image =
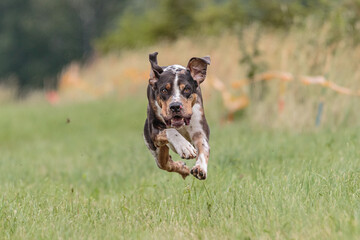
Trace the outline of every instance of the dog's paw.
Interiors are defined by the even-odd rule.
[[[207,176],[207,173],[205,169],[203,169],[200,165],[196,165],[191,169],[190,173],[195,177],[200,180],[205,180]]]
[[[179,155],[184,159],[191,159],[196,158],[197,154],[197,150],[194,148],[192,144],[186,141],[184,141],[181,145],[180,143],[176,150]]]
[[[196,158],[197,154],[197,151],[192,144],[187,141],[177,130],[173,129],[167,129],[166,135],[169,142],[169,145],[173,151],[174,151],[178,154],[184,159],[191,159]]]

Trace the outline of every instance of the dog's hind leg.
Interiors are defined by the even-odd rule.
[[[169,153],[169,147],[167,146],[170,142],[174,142],[172,137],[168,138],[167,129],[156,134],[153,140],[148,137],[146,133],[144,134],[145,142],[155,159],[158,167],[169,172],[176,172],[180,174],[184,179],[190,174],[190,171],[184,162],[173,161]],[[187,158],[193,157],[197,153],[194,153],[195,149],[191,146],[193,148],[187,147],[188,152],[182,151],[190,155],[183,155]],[[176,140],[180,139],[180,135],[183,138],[179,133]],[[191,144],[185,140],[190,146]]]
[[[177,161],[173,161],[170,155],[169,154],[169,147],[165,145],[162,146],[157,148],[155,152],[157,156],[155,156],[158,167],[169,172],[176,172],[180,174],[183,178],[184,179],[190,174],[190,170],[189,169],[185,164],[184,162]]]

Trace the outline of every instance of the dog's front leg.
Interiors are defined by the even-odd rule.
[[[203,133],[199,132],[195,134],[192,137],[193,142],[197,150],[198,154],[197,159],[195,165],[191,170],[190,172],[192,175],[200,180],[205,180],[207,176],[207,168],[210,151],[210,149],[207,138]]]
[[[176,129],[170,129],[172,128],[164,130],[166,131],[166,136],[170,146],[176,153],[180,155],[181,158],[186,159],[191,159],[196,158],[196,156],[197,152],[193,145],[182,136]]]
[[[174,147],[177,153],[184,158],[192,158],[196,157],[196,151],[192,145],[179,133],[174,129],[166,129],[157,134],[154,140],[155,145],[157,148],[155,153],[155,157],[157,162],[158,167],[169,172],[176,172],[180,174],[184,179],[189,175],[190,171],[186,166],[184,162],[177,161],[173,161],[169,153],[169,147],[166,145],[170,144]]]

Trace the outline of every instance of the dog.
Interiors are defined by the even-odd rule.
[[[164,67],[159,66],[157,60],[158,52],[149,54],[149,59],[151,67],[150,76],[147,91],[148,104],[147,111],[147,117],[144,128],[144,137],[145,143],[155,159],[158,167],[169,172],[178,172],[184,179],[190,174],[200,180],[205,180],[207,177],[207,168],[210,151],[209,140],[210,130],[204,114],[203,101],[200,85],[206,79],[207,65],[210,65],[210,57],[194,57],[189,60],[186,68],[180,65],[172,65]],[[184,162],[178,161],[173,161],[169,153],[169,148],[184,159],[196,159],[195,165],[190,171]]]

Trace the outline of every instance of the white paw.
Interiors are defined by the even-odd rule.
[[[195,177],[200,180],[205,180],[207,176],[207,159],[206,159],[204,154],[202,153],[200,153],[196,162],[195,166],[191,169],[190,173]]]
[[[171,148],[184,159],[191,159],[196,158],[197,154],[197,151],[192,144],[187,141],[177,130],[173,129],[167,129],[167,137]]]
[[[193,145],[189,143],[189,142],[185,140],[185,141],[174,145],[177,145],[175,146],[174,146],[176,151],[181,157],[181,158],[186,159],[191,159],[196,158],[197,154],[197,152]]]
[[[205,180],[207,176],[207,174],[206,170],[199,165],[195,165],[191,170],[190,173],[195,177],[200,180]]]

